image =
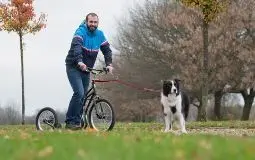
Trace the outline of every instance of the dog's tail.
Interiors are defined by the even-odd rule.
[[[190,101],[188,95],[185,93],[183,93],[182,96],[182,107],[184,115],[185,120],[187,120],[188,115],[189,111]]]

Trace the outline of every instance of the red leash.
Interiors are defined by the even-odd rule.
[[[125,85],[126,86],[128,86],[132,88],[136,88],[135,89],[147,92],[151,92],[160,93],[160,90],[158,90],[146,88],[139,87],[131,83],[130,83],[120,80],[115,79],[111,80],[102,80],[96,79],[92,81],[96,82],[100,82],[98,83],[103,82],[114,82]]]

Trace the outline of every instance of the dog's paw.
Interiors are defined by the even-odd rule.
[[[174,133],[175,131],[171,129],[165,130],[167,129],[163,130],[162,132],[167,133]]]
[[[182,130],[181,133],[186,134],[187,134],[187,131],[186,130]]]
[[[162,129],[161,132],[166,133],[170,132],[172,130],[166,129]]]

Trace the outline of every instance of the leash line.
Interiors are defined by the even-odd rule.
[[[101,83],[106,82],[113,82],[118,83],[123,85],[128,86],[132,88],[136,88],[135,89],[147,92],[151,92],[160,93],[160,90],[158,90],[147,88],[143,88],[136,85],[132,83],[130,83],[120,80],[116,79],[108,80],[102,80],[96,79],[92,81]]]

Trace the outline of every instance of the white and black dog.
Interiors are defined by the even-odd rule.
[[[187,118],[189,110],[189,99],[187,95],[183,92],[180,89],[180,80],[176,79],[172,80],[164,80],[163,83],[161,95],[161,102],[164,115],[165,125],[164,133],[165,132],[167,132],[172,131],[173,123],[174,121],[178,121],[180,125],[181,131],[183,133],[187,133],[185,126],[185,121]]]

